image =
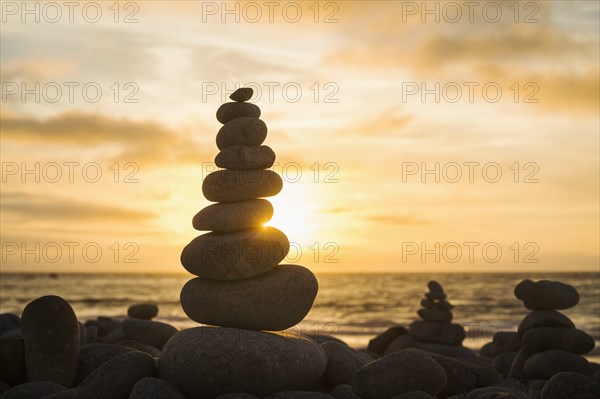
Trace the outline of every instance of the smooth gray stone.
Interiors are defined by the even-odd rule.
[[[246,279],[263,274],[277,266],[287,255],[291,246],[286,235],[278,229],[269,226],[228,233],[217,233],[213,232],[201,235],[195,238],[183,249],[180,260],[185,269],[189,272],[204,279],[217,280],[233,280]]]
[[[445,370],[430,356],[421,350],[409,349],[385,356],[366,365],[357,372],[353,379],[352,386],[355,393],[364,399],[376,399],[387,398],[410,391],[420,390],[434,395],[444,388],[447,379]]]
[[[118,341],[114,344],[116,345],[131,348],[131,349],[141,351],[139,352],[144,352],[155,358],[159,357],[161,351],[156,347],[144,344],[137,341],[131,340],[124,340],[122,341]]]
[[[23,338],[19,336],[13,337],[0,337],[0,378],[11,386],[22,384],[28,381],[27,377],[25,364],[24,343]]]
[[[430,292],[435,293],[433,292],[442,293],[444,292],[443,288],[440,283],[434,280],[430,280],[427,285]]]
[[[455,346],[436,343],[426,342],[422,342],[414,340],[412,344],[413,347],[432,353],[454,358],[467,359],[476,359],[477,355],[472,350],[462,346],[457,345]]]
[[[216,117],[218,121],[224,124],[234,119],[244,117],[248,117],[259,118],[261,115],[261,111],[259,107],[254,104],[242,102],[229,102],[221,105],[218,109],[216,113]]]
[[[78,387],[78,399],[127,399],[135,384],[144,377],[151,377],[155,375],[156,371],[155,363],[152,357],[145,353],[137,351],[131,351],[115,357],[105,362],[91,373]]]
[[[312,391],[288,391],[286,392],[280,392],[269,396],[265,399],[335,399],[335,397],[325,393],[316,392]]]
[[[595,346],[595,341],[590,335],[583,331],[575,328],[555,327],[539,327],[528,330],[523,336],[522,341],[524,344],[530,343],[537,344],[547,349],[558,349],[577,354],[586,354],[592,350]]]
[[[452,312],[446,310],[434,308],[428,309],[419,309],[417,312],[418,314],[423,320],[431,322],[450,323],[453,317]]]
[[[533,380],[528,382],[528,395],[534,399],[541,399],[541,397],[542,391],[546,383],[546,380]]]
[[[127,313],[130,318],[135,318],[139,319],[150,320],[157,316],[159,309],[157,305],[153,303],[142,303],[136,304],[130,306]]]
[[[244,87],[246,88],[240,88],[234,91],[229,97],[232,100],[238,102],[243,102],[247,101],[252,97],[253,93],[253,89],[248,87]]]
[[[129,399],[186,399],[184,395],[172,385],[165,381],[154,377],[147,377],[139,380],[133,388],[129,396]]]
[[[434,396],[422,391],[410,391],[412,392],[408,392],[398,395],[394,396],[390,399],[435,399]]]
[[[460,345],[463,341],[465,337],[465,330],[463,326],[459,324],[451,324],[422,321],[414,321],[409,328],[409,333],[417,340],[425,342],[431,342],[452,345]]]
[[[425,296],[426,298],[432,300],[432,301],[441,300],[445,300],[447,297],[445,293],[443,292],[429,292],[425,294]]]
[[[86,339],[85,344],[89,344],[96,343],[98,339],[98,329],[97,325],[86,325],[88,326],[84,326]]]
[[[482,346],[479,352],[479,356],[481,357],[485,357],[492,358],[494,357],[493,346],[494,346],[493,342],[488,342]]]
[[[395,326],[389,328],[384,332],[369,341],[367,351],[381,355],[385,353],[386,349],[395,339],[399,337],[408,335],[408,329],[403,326]]]
[[[74,383],[76,387],[90,374],[97,368],[109,360],[119,355],[133,351],[133,349],[124,346],[100,343],[83,345],[80,350],[79,357],[77,374]]]
[[[7,332],[21,327],[21,320],[19,316],[15,314],[11,313],[2,313],[0,316],[0,336]]]
[[[578,304],[580,296],[578,292],[573,286],[556,281],[542,280],[535,282],[528,280],[524,280],[515,287],[514,293],[517,298],[522,300],[526,308],[531,310],[542,309],[552,309],[561,310],[570,308]]]
[[[548,379],[560,372],[574,372],[583,374],[588,370],[589,362],[585,357],[564,351],[552,349],[537,353],[528,358],[523,367],[526,376],[531,379]]]
[[[493,343],[492,354],[494,357],[504,352],[518,352],[522,346],[522,344],[517,335],[517,333],[508,331],[500,331],[495,334],[493,338]]]
[[[408,348],[415,347],[416,341],[412,335],[403,335],[398,337],[392,342],[387,346],[383,355],[387,355],[398,352],[402,351]]]
[[[360,397],[355,394],[353,390],[351,385],[347,384],[343,384],[335,387],[331,392],[332,395],[337,399],[361,399]]]
[[[233,202],[273,196],[279,193],[283,186],[283,180],[277,173],[270,170],[260,169],[254,169],[250,170],[218,170],[207,175],[202,184],[202,189],[204,197],[210,201],[215,202]]]
[[[559,372],[547,381],[542,391],[541,399],[597,399],[600,395],[600,383],[578,373],[564,372]]]
[[[241,393],[231,393],[227,394],[221,395],[214,399],[261,399],[257,397],[257,396],[249,394]]]
[[[3,394],[2,399],[39,399],[52,394],[63,391],[66,389],[63,385],[45,381],[36,381],[34,382],[28,382],[12,387]]]
[[[330,341],[322,343],[321,347],[325,352],[327,356],[327,366],[325,371],[323,377],[329,385],[333,387],[344,384],[351,384],[354,374],[361,368],[374,360],[367,354],[356,350],[342,343]]]
[[[181,292],[181,304],[184,311],[189,318],[197,322],[204,324],[253,330],[266,330],[275,331],[284,330],[297,324],[304,318],[310,309],[317,294],[318,286],[317,280],[311,271],[299,265],[279,265],[270,271],[249,279],[224,281],[208,280],[197,278],[191,280],[186,283]]]
[[[91,323],[95,323],[98,328],[98,337],[104,337],[116,329],[120,327],[120,321],[107,317],[99,316],[96,321],[92,320],[88,320],[85,324]]]
[[[442,389],[437,393],[441,397],[446,397],[497,383],[501,378],[500,374],[490,366],[474,359],[460,359],[452,358],[435,354],[429,354],[444,370],[446,374],[446,383]]]
[[[78,397],[78,393],[77,389],[73,388],[69,389],[66,389],[50,395],[46,396],[45,396],[41,399],[77,399]]]
[[[494,398],[503,399],[531,399],[528,394],[506,387],[490,386],[476,389],[468,393],[466,397],[468,399],[496,399]]]
[[[122,321],[122,329],[124,334],[125,340],[133,340],[143,344],[151,346],[161,350],[172,335],[173,335],[179,330],[170,324],[154,321],[129,318]]]
[[[24,344],[26,369],[29,381],[42,381],[53,382],[64,387],[71,387],[77,372],[80,344],[79,326],[75,313],[69,304],[63,299],[57,296],[50,295],[41,297],[29,303],[25,308],[22,315],[22,325]]]
[[[272,217],[274,212],[273,207],[269,201],[264,199],[255,199],[251,200],[229,203],[220,203],[209,205],[198,212],[193,218],[192,224],[196,230],[205,231],[228,232],[233,232],[262,227],[263,224],[269,221]]]
[[[325,354],[318,344],[306,338],[272,333],[226,328],[198,327],[181,331],[171,338],[163,350],[158,364],[158,376],[174,385],[187,397],[192,398],[203,399],[234,392],[243,392],[262,397],[278,392],[289,390],[306,389],[314,385],[325,370],[327,359]]]
[[[222,126],[217,134],[216,140],[217,146],[220,150],[233,145],[260,146],[266,138],[268,129],[264,121],[253,117],[241,117],[232,120]]]
[[[544,327],[560,327],[575,328],[574,323],[565,315],[553,309],[539,309],[531,312],[522,320],[518,327],[517,333],[519,338],[523,338],[524,333],[533,328]]]
[[[517,353],[509,351],[508,352],[504,352],[495,357],[492,363],[492,367],[501,374],[505,377],[507,377],[510,371],[510,369],[515,358]]]
[[[215,157],[215,163],[218,167],[222,168],[238,170],[263,169],[268,169],[274,164],[276,157],[275,152],[269,147],[265,145],[257,146],[233,145],[222,149]]]
[[[524,367],[525,362],[533,355],[543,350],[539,345],[533,344],[525,344],[518,352],[514,359],[509,372],[508,377],[521,380],[527,378],[525,374]]]

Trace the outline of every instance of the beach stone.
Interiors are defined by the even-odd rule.
[[[588,377],[577,373],[567,372],[559,372],[547,381],[542,391],[541,399],[564,399],[568,398],[587,399],[597,399],[600,395],[600,383],[597,382]]]
[[[434,280],[430,280],[427,285],[430,292],[432,292],[443,293],[444,291],[442,286],[441,285],[441,284]]]
[[[88,326],[84,326],[86,339],[84,344],[96,343],[98,339],[98,329],[97,325],[86,325]],[[80,341],[80,345],[82,344]]]
[[[1,395],[9,389],[10,389],[10,385],[4,381],[2,380],[0,380],[0,395]]]
[[[590,335],[583,331],[575,328],[555,327],[540,327],[530,329],[522,336],[522,343],[530,343],[537,344],[547,349],[558,349],[577,354],[585,354],[591,351],[595,346],[595,341]]]
[[[535,399],[541,399],[541,394],[544,387],[546,383],[546,380],[531,380],[528,384],[528,392],[529,396]]]
[[[163,350],[158,364],[158,376],[174,385],[187,397],[203,399],[234,392],[245,392],[261,397],[288,390],[306,389],[315,384],[326,368],[327,358],[320,346],[313,341],[306,338],[289,334],[283,335],[272,333],[228,328],[198,327],[181,331],[172,337]]]
[[[425,309],[430,309],[434,307],[434,305],[435,305],[433,301],[427,298],[423,298],[420,303],[422,307],[427,308]]]
[[[421,391],[410,391],[412,392],[407,392],[402,394],[393,396],[391,399],[435,399],[433,396],[425,392]]]
[[[445,300],[447,297],[445,293],[443,292],[429,292],[425,294],[426,298],[427,298],[433,301],[440,300]]]
[[[149,320],[157,316],[159,310],[157,305],[153,303],[142,303],[140,304],[135,304],[129,307],[127,312],[129,317],[138,319]]]
[[[215,157],[215,163],[218,167],[222,168],[238,170],[261,169],[267,169],[273,166],[276,156],[273,150],[269,147],[265,145],[258,146],[232,145],[221,150]]]
[[[104,363],[93,371],[78,387],[78,399],[103,399],[107,398],[116,399],[127,399],[135,384],[144,377],[151,377],[155,375],[156,371],[155,363],[152,357],[145,353],[137,351],[131,351],[112,358]]]
[[[492,354],[494,357],[502,353],[507,352],[518,352],[522,346],[522,344],[518,337],[517,332],[504,331],[500,331],[495,333],[493,339],[493,343]]]
[[[81,347],[79,355],[77,373],[73,385],[77,386],[92,372],[101,365],[114,357],[133,351],[133,349],[124,346],[100,343],[96,343],[92,344],[87,344]]]
[[[420,350],[411,349],[406,350],[385,356],[362,367],[355,375],[352,382],[353,389],[358,396],[364,399],[376,399],[387,398],[407,392],[419,390],[435,395],[445,386],[447,377],[443,368],[426,353]]]
[[[21,320],[19,316],[15,314],[11,313],[2,313],[0,316],[0,336],[4,335],[6,332],[17,329],[21,328]]]
[[[561,310],[570,308],[576,305],[579,301],[579,294],[573,286],[556,281],[542,280],[535,282],[528,280],[524,280],[515,287],[515,296],[523,301],[526,308],[531,310],[542,309],[554,309]]]
[[[353,376],[360,368],[373,361],[371,357],[365,353],[356,350],[345,344],[332,341],[321,344],[321,347],[327,355],[327,366],[325,371],[323,377],[329,385],[334,387],[338,385],[347,384],[351,384]]]
[[[144,352],[148,354],[154,358],[158,358],[161,351],[157,348],[153,346],[148,345],[132,340],[124,340],[122,341],[116,341],[115,345],[121,346]]]
[[[98,337],[104,337],[116,329],[120,327],[120,321],[113,319],[109,317],[99,316],[96,321],[92,320],[86,321],[85,325],[88,325],[88,323],[93,323],[97,325],[98,329]]]
[[[60,384],[44,381],[36,381],[34,382],[28,382],[12,387],[3,394],[2,399],[39,399],[52,394],[65,390],[66,388]]]
[[[465,337],[465,330],[463,326],[459,324],[444,324],[426,321],[415,321],[410,325],[409,330],[410,334],[417,340],[427,342],[432,342],[450,345],[460,345],[463,341]]]
[[[66,389],[50,395],[46,396],[45,396],[41,399],[77,399],[78,397],[78,393],[77,389],[73,388],[69,389]]]
[[[18,336],[12,337],[0,337],[0,379],[12,386],[22,384],[28,381],[27,377],[25,364],[24,343],[23,338]]]
[[[517,333],[519,338],[523,338],[524,333],[533,328],[542,327],[558,327],[575,328],[574,323],[565,315],[555,310],[549,309],[539,309],[531,312],[522,320],[518,327]]]
[[[192,240],[183,250],[181,256],[181,262],[187,271],[204,279],[219,280],[234,280],[245,279],[262,274],[272,269],[288,255],[290,246],[289,241],[283,232],[273,227],[261,227],[248,230],[228,233],[209,233],[201,235]]]
[[[468,393],[465,399],[531,399],[527,393],[516,390],[506,387],[491,386],[491,387],[478,388]]]
[[[500,387],[507,387],[514,390],[525,393],[529,392],[528,391],[527,387],[522,383],[519,380],[511,378],[508,378],[497,383],[495,386]]]
[[[351,385],[347,384],[343,384],[335,387],[331,392],[332,395],[337,399],[361,399],[360,397],[355,394],[353,390]]]
[[[447,376],[446,383],[439,392],[437,396],[445,397],[483,387],[489,386],[497,383],[501,378],[500,374],[490,366],[475,360],[467,360],[452,358],[436,354],[429,354],[444,370]]]
[[[166,381],[153,377],[146,377],[139,380],[134,386],[129,396],[129,399],[186,399],[184,395],[173,386]]]
[[[494,356],[493,351],[493,346],[494,346],[493,342],[488,342],[481,347],[479,354],[480,357],[491,358],[495,357]]]
[[[569,352],[552,349],[537,353],[528,358],[524,364],[523,370],[528,378],[537,379],[548,379],[561,371],[583,373],[588,369],[589,363],[586,358]]]
[[[26,368],[29,381],[43,381],[52,382],[67,387],[71,387],[77,372],[80,345],[79,338],[79,325],[73,309],[65,300],[57,296],[50,295],[41,297],[29,303],[25,308],[22,315],[22,325]]]
[[[515,358],[517,353],[512,351],[508,351],[502,353],[495,357],[492,363],[492,367],[505,377],[507,377],[510,371],[510,369]]]
[[[289,391],[285,392],[280,392],[269,396],[265,399],[335,399],[335,397],[329,394],[311,391]]]
[[[261,114],[260,108],[254,104],[241,102],[229,102],[221,105],[216,112],[216,116],[217,120],[223,124],[225,124],[234,119],[239,118],[246,117],[259,118]]]
[[[181,292],[181,306],[190,319],[205,324],[254,330],[267,330],[278,331],[292,327],[303,319],[311,308],[317,293],[318,285],[316,278],[308,269],[298,265],[280,265],[270,271],[249,279],[239,280],[219,281],[196,278],[187,282]]]
[[[253,89],[248,87],[243,87],[245,88],[239,88],[232,93],[229,97],[232,100],[238,102],[243,102],[247,101],[252,97],[253,93]]]
[[[516,379],[525,379],[527,378],[525,374],[524,367],[525,362],[532,356],[537,353],[543,350],[538,344],[525,344],[517,353],[513,361],[508,377]]]
[[[179,330],[175,327],[165,323],[154,321],[129,318],[123,321],[122,326],[124,334],[126,340],[133,340],[146,345],[152,346],[161,350],[169,339],[173,335]]]
[[[261,399],[257,397],[257,396],[249,394],[243,393],[232,393],[228,394],[220,395],[219,396],[214,399]]]
[[[404,335],[398,337],[391,343],[387,347],[382,355],[388,355],[394,353],[399,352],[404,350],[415,346],[416,342],[412,335]]]
[[[266,138],[268,129],[264,121],[253,117],[240,117],[232,120],[221,127],[216,138],[217,147],[221,150],[229,146],[235,145],[258,146],[262,144]]]
[[[383,355],[386,349],[397,337],[409,334],[408,333],[408,329],[403,326],[395,326],[389,328],[384,332],[369,341],[367,351],[381,355]]]
[[[207,175],[203,182],[202,187],[203,194],[208,201],[217,202],[233,202],[273,196],[279,193],[283,186],[283,182],[281,178],[277,173],[270,170],[256,169],[251,170],[218,170]]]
[[[269,221],[273,215],[273,207],[269,201],[264,199],[255,199],[251,200],[229,203],[220,203],[209,205],[198,212],[194,217],[192,223],[194,228],[201,231],[232,232],[261,227],[265,223]]]
[[[417,313],[423,320],[433,322],[446,323],[450,323],[452,319],[453,315],[450,311],[434,308],[430,309],[419,309]]]
[[[450,345],[428,342],[422,342],[415,340],[412,345],[414,347],[422,350],[428,352],[454,358],[467,359],[476,359],[477,357],[476,353],[470,349],[459,345]]]

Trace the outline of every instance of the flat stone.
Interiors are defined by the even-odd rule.
[[[243,102],[247,101],[252,97],[253,93],[253,89],[248,87],[244,87],[246,88],[239,88],[232,93],[229,97],[232,100],[238,102]]]
[[[415,340],[412,346],[421,350],[432,353],[454,358],[467,359],[473,359],[477,358],[476,353],[469,349],[460,345],[450,345],[428,342],[422,342]]]
[[[442,286],[441,285],[441,284],[434,280],[430,280],[427,285],[430,292],[432,292],[443,293],[444,291]]]
[[[446,383],[443,388],[439,391],[438,396],[444,398],[452,395],[495,384],[501,379],[500,374],[490,366],[476,360],[457,359],[435,354],[429,354],[444,370],[447,376]]]
[[[216,202],[233,202],[273,196],[279,193],[283,186],[283,182],[280,176],[272,170],[254,169],[252,170],[218,170],[207,175],[203,182],[202,187],[203,194],[209,201]]]
[[[332,395],[337,399],[361,399],[360,397],[355,394],[353,390],[351,385],[347,384],[343,384],[335,387],[331,392]]]
[[[272,333],[226,328],[198,327],[181,331],[171,338],[165,347],[159,360],[158,376],[178,388],[186,397],[202,399],[235,392],[243,392],[263,397],[277,392],[306,389],[314,385],[325,370],[327,358],[323,350],[314,341],[287,333],[283,335]]]
[[[353,375],[362,367],[374,360],[367,354],[356,350],[344,344],[338,342],[331,341],[320,344],[327,356],[327,367],[324,373],[323,377],[329,385],[333,387],[344,384],[351,384]]]
[[[21,384],[13,387],[8,390],[3,394],[2,399],[38,399],[65,390],[66,388],[60,384],[44,381],[35,381]]]
[[[427,321],[445,323],[450,323],[452,319],[453,315],[450,311],[439,309],[433,308],[431,309],[419,309],[417,313],[423,320]]]
[[[542,399],[564,399],[568,398],[587,399],[597,399],[600,395],[600,383],[586,376],[577,373],[565,372],[559,372],[547,381],[542,391]]]
[[[542,280],[535,282],[528,280],[524,280],[516,286],[514,292],[516,297],[524,302],[525,307],[531,310],[542,309],[555,309],[559,310],[571,308],[579,302],[579,294],[573,286],[556,281]]]
[[[518,327],[517,333],[519,338],[523,337],[524,333],[530,329],[540,327],[561,327],[574,328],[575,326],[573,322],[565,315],[555,310],[549,309],[539,309],[531,312],[522,320]]]
[[[188,281],[183,288],[181,294],[181,306],[190,319],[205,324],[254,330],[284,330],[293,326],[301,321],[309,311],[317,294],[318,286],[317,280],[310,270],[298,265],[280,265],[270,271],[249,279],[224,281],[208,280],[197,278]]]
[[[25,364],[24,343],[23,338],[19,336],[12,336],[10,337],[0,337],[0,378],[11,386],[22,384],[28,381],[27,377]]]
[[[217,134],[216,140],[217,146],[220,150],[233,145],[258,146],[262,144],[266,138],[268,129],[264,121],[253,117],[240,117],[232,120],[223,125]]]
[[[181,256],[181,262],[187,271],[204,279],[225,280],[245,279],[262,274],[272,269],[285,258],[289,251],[290,245],[288,239],[283,232],[273,227],[261,227],[253,229],[229,233],[209,233],[195,237],[183,250]]]
[[[139,380],[134,386],[130,394],[128,399],[186,399],[184,395],[180,392],[172,385],[165,381],[154,377],[146,377]]]
[[[158,358],[161,351],[157,348],[153,346],[147,345],[134,340],[123,340],[115,342],[115,345],[121,346],[144,352],[148,354],[154,358]]]
[[[72,308],[64,299],[53,295],[41,297],[29,303],[25,308],[22,315],[22,329],[23,333],[26,369],[29,381],[43,381],[52,382],[67,387],[71,387],[76,375],[80,348],[78,321]]]
[[[216,117],[218,121],[224,124],[234,119],[244,117],[248,117],[259,118],[261,114],[260,108],[256,105],[251,103],[239,102],[229,102],[221,105],[218,109],[216,113]]]
[[[494,357],[504,352],[517,352],[521,349],[522,345],[521,341],[520,341],[516,332],[508,331],[500,331],[495,334],[493,338],[493,345],[492,354]]]
[[[194,229],[202,231],[229,232],[240,231],[260,227],[271,219],[273,215],[273,207],[269,201],[264,199],[254,199],[252,200],[228,203],[219,203],[208,206],[199,211],[194,217],[192,222]]]
[[[128,308],[128,316],[131,318],[135,318],[140,319],[149,320],[157,316],[159,310],[157,305],[153,303],[143,303],[139,304],[134,304]]]
[[[78,387],[78,399],[127,399],[135,384],[144,377],[151,377],[155,375],[156,371],[155,363],[152,357],[145,353],[137,351],[131,351],[115,357],[107,361],[93,371]]]
[[[426,309],[430,309],[434,307],[434,302],[431,300],[427,298],[423,298],[420,303],[422,307]]]
[[[527,360],[532,356],[537,353],[543,350],[539,345],[533,344],[525,344],[517,353],[513,361],[508,377],[511,378],[523,380],[527,378],[524,369],[524,365]]]
[[[364,399],[376,399],[387,398],[407,392],[419,390],[434,395],[443,389],[447,379],[445,371],[433,358],[423,351],[411,349],[406,350],[385,356],[366,365],[355,374],[352,384],[353,389],[358,396]]]
[[[395,326],[389,328],[384,332],[380,334],[376,337],[370,340],[368,346],[367,351],[372,353],[376,353],[380,355],[383,355],[387,347],[397,338],[408,334],[408,329],[403,326]]]
[[[425,294],[426,298],[427,298],[434,301],[437,300],[445,300],[447,297],[445,293],[443,292],[429,292]]]
[[[80,350],[77,374],[74,382],[74,386],[78,386],[87,376],[97,368],[109,360],[122,354],[133,351],[133,349],[124,346],[109,344],[95,343],[82,346]]]
[[[152,346],[159,349],[162,349],[167,341],[179,330],[170,324],[154,321],[128,318],[123,321],[122,326],[124,336],[126,340],[133,340],[146,345]]]
[[[588,354],[595,346],[595,341],[590,335],[583,331],[575,328],[555,327],[539,327],[530,329],[523,335],[522,342],[527,344],[528,343],[538,344],[546,349],[557,349],[566,351],[577,354]]]
[[[513,362],[515,358],[517,353],[509,351],[508,352],[504,352],[495,357],[492,363],[492,367],[506,378],[508,375]]]
[[[548,379],[561,371],[583,373],[588,369],[589,363],[586,358],[569,352],[552,349],[540,352],[533,355],[524,363],[524,372],[529,378],[538,379]]]
[[[15,314],[11,313],[2,313],[0,316],[0,337],[7,332],[15,329],[19,329],[21,326],[21,320],[19,316]]]
[[[215,158],[215,163],[218,167],[222,168],[238,170],[261,169],[267,169],[273,166],[276,156],[275,152],[269,147],[265,145],[259,146],[232,145],[219,152]]]
[[[416,339],[420,341],[438,343],[450,345],[460,345],[463,341],[465,337],[465,330],[463,326],[459,324],[449,324],[424,321],[415,321],[410,325],[409,330],[410,334]]]

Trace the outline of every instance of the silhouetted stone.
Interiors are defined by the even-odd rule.
[[[78,393],[77,389],[73,388],[69,389],[66,389],[50,395],[49,396],[45,396],[41,399],[78,399]]]
[[[441,285],[441,284],[434,280],[430,280],[427,285],[430,292],[434,292],[443,293],[444,291],[442,286]]]
[[[138,351],[143,352],[148,354],[154,358],[158,358],[161,351],[157,348],[153,346],[144,344],[140,342],[133,340],[124,340],[120,341],[116,341],[115,345],[121,346],[133,349]]]
[[[66,388],[60,384],[44,381],[37,381],[21,384],[13,387],[6,391],[1,399],[38,399],[65,390]]]
[[[21,326],[21,320],[19,316],[15,314],[11,313],[4,313],[0,315],[0,336],[12,330],[19,329]]]
[[[533,328],[542,327],[559,327],[574,328],[575,326],[569,318],[563,314],[555,310],[549,309],[539,309],[531,312],[523,319],[519,325],[517,333],[519,338],[523,337],[524,333]]]
[[[351,384],[353,375],[362,367],[374,360],[368,355],[362,352],[356,350],[344,344],[330,341],[320,345],[327,355],[327,367],[324,373],[323,377],[331,387],[343,384]]]
[[[514,292],[516,297],[524,302],[525,307],[531,310],[542,309],[555,309],[559,310],[571,308],[579,302],[579,294],[573,286],[555,281],[542,280],[535,282],[528,280],[524,280],[516,286]]]
[[[426,353],[415,349],[408,349],[389,355],[385,356],[366,365],[355,374],[352,384],[353,389],[362,399],[378,399],[385,398],[411,391],[420,390],[435,395],[446,385],[446,373],[443,368]]]
[[[518,351],[516,355],[508,375],[510,378],[519,379],[526,379],[524,368],[525,362],[533,355],[543,350],[539,345],[533,344],[526,344]]]
[[[80,350],[77,373],[74,383],[76,387],[93,371],[101,365],[113,358],[122,354],[133,351],[133,349],[123,346],[110,344],[96,343],[82,346]]]
[[[409,330],[410,334],[417,340],[427,342],[432,342],[450,345],[460,345],[465,337],[465,331],[463,326],[459,324],[445,324],[426,321],[415,321],[410,325]]]
[[[261,227],[253,229],[229,233],[209,233],[201,235],[192,240],[183,250],[181,256],[181,262],[187,271],[204,279],[217,280],[234,280],[245,279],[262,274],[274,268],[288,254],[290,246],[288,239],[281,231],[273,227]]]
[[[351,385],[347,384],[343,384],[335,387],[331,392],[332,395],[337,399],[362,399],[357,395],[355,394],[353,390]]]
[[[390,399],[435,399],[434,396],[422,391],[410,391],[412,392],[408,392],[398,395],[394,396]]]
[[[239,88],[232,93],[229,97],[232,100],[238,102],[243,102],[247,101],[252,97],[253,93],[253,89],[248,87],[244,87],[246,88]]]
[[[224,124],[234,119],[244,117],[248,117],[259,118],[261,114],[260,108],[254,104],[241,102],[229,102],[221,105],[218,109],[216,113],[216,117],[218,121]]]
[[[256,199],[230,203],[221,203],[213,204],[202,209],[194,216],[192,224],[195,229],[203,231],[232,232],[258,228],[270,220],[273,215],[273,208],[270,202],[264,199]]]
[[[164,380],[152,377],[146,377],[139,380],[134,386],[130,394],[128,399],[186,399],[184,395],[173,386]]]
[[[517,353],[512,351],[508,351],[502,353],[495,357],[492,363],[492,367],[496,370],[506,378],[508,375],[513,362],[515,358]]]
[[[316,296],[318,288],[317,280],[309,270],[301,266],[295,265],[279,265],[270,271],[249,279],[224,281],[208,280],[198,278],[188,281],[181,291],[181,305],[185,312],[192,320],[205,324],[253,330],[269,330],[274,331],[283,330],[293,326],[302,320],[310,309]]]
[[[14,337],[0,337],[0,379],[6,382],[11,386],[22,384],[27,382],[27,377],[25,365],[24,343],[22,337],[16,336]]]
[[[152,303],[143,303],[141,304],[137,304],[133,305],[128,308],[128,316],[131,318],[150,320],[157,316],[159,310],[157,305]]]
[[[270,170],[261,170],[218,170],[207,175],[202,184],[202,190],[204,195],[209,201],[216,202],[233,202],[273,196],[279,193],[283,186],[283,182],[280,176],[276,173]]]
[[[508,387],[496,386],[489,387],[479,388],[470,392],[466,395],[466,399],[491,399],[495,398],[502,399],[531,399],[528,394]]]
[[[288,391],[286,392],[280,392],[269,396],[265,399],[335,399],[335,397],[328,394],[318,392],[306,391]]]
[[[589,363],[584,357],[573,354],[569,352],[557,350],[547,350],[535,354],[528,358],[523,367],[526,376],[531,379],[548,379],[560,372],[571,372],[584,373],[587,371]]]
[[[449,357],[461,359],[473,359],[477,358],[476,353],[470,349],[459,345],[451,345],[441,344],[429,342],[423,342],[415,340],[412,346],[419,349],[436,354]]]
[[[522,337],[522,342],[526,344],[529,343],[540,345],[546,349],[558,349],[578,354],[585,354],[591,351],[595,345],[594,339],[588,334],[583,331],[574,328],[556,327],[539,327],[528,330]]]
[[[565,399],[569,398],[586,399],[597,399],[600,395],[600,383],[578,373],[564,372],[559,372],[547,381],[542,391],[542,399]]]
[[[4,394],[9,388],[10,390],[10,385],[4,381],[0,379],[0,395]]]
[[[517,333],[509,331],[501,331],[494,334],[493,340],[493,344],[492,355],[496,356],[502,353],[511,351],[512,352],[517,352],[522,348],[522,344],[517,335]]]
[[[240,117],[232,120],[222,126],[217,135],[216,140],[217,146],[220,150],[233,145],[258,146],[262,144],[266,138],[268,129],[265,123],[259,119],[251,117]]]
[[[453,316],[451,312],[445,310],[439,309],[431,308],[429,309],[419,309],[418,314],[423,320],[428,321],[443,323],[450,323]]]
[[[243,393],[232,393],[228,394],[220,395],[219,396],[214,399],[261,399],[257,397],[257,396],[249,394]]]
[[[233,145],[223,149],[215,158],[215,163],[218,167],[223,168],[240,170],[261,169],[266,169],[273,166],[276,156],[273,150],[265,145],[257,146]]]
[[[29,303],[25,308],[22,315],[22,325],[24,344],[26,369],[29,381],[43,381],[52,382],[67,387],[71,387],[77,372],[77,367],[79,355],[79,326],[74,312],[70,305],[63,299],[57,296],[43,296]]]
[[[123,320],[122,327],[124,334],[126,340],[133,340],[160,349],[162,349],[166,342],[179,330],[175,327],[165,323],[155,321],[135,319],[130,318]]]
[[[289,390],[307,389],[313,385],[325,370],[327,359],[322,349],[312,340],[270,333],[228,328],[199,327],[181,331],[171,338],[163,350],[159,361],[158,376],[176,386],[186,397],[203,399],[234,392],[244,392],[263,397],[278,392]]]
[[[403,326],[395,326],[387,329],[385,332],[370,340],[367,350],[369,352],[376,353],[380,355],[383,355],[387,347],[397,338],[408,334],[408,329]]]
[[[446,383],[438,394],[441,398],[478,388],[492,385],[498,382],[501,378],[500,374],[490,366],[475,360],[467,360],[459,359],[443,356],[436,354],[429,354],[444,370],[446,374]]]

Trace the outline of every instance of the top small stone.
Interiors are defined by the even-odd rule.
[[[576,305],[579,301],[580,297],[578,292],[573,286],[556,281],[541,280],[536,282],[529,280],[523,280],[514,288],[514,293],[517,298],[523,301],[526,308],[531,310],[542,309],[553,309],[562,310],[570,308]]]
[[[247,101],[252,97],[253,93],[253,89],[251,88],[239,88],[230,95],[229,98],[234,101],[239,102],[243,102]]]
[[[433,280],[432,280],[428,282],[428,288],[430,292],[432,292],[443,293],[444,291],[442,287],[437,281]]]

